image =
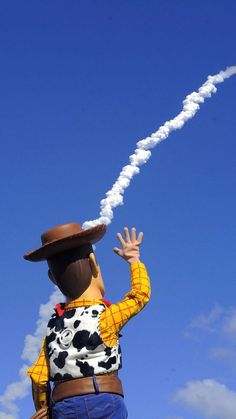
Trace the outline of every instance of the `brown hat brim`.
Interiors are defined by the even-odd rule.
[[[80,232],[67,237],[52,241],[32,251],[25,254],[24,257],[26,260],[35,262],[49,259],[59,253],[90,243],[95,243],[103,237],[106,232],[106,224],[101,224],[94,227],[87,229],[83,230]]]

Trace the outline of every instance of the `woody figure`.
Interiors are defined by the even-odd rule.
[[[46,336],[43,341],[39,357],[35,364],[27,371],[32,381],[33,396],[36,412],[31,419],[123,419],[127,418],[127,411],[124,403],[122,385],[117,373],[121,366],[121,352],[119,342],[119,332],[126,323],[143,308],[150,298],[150,286],[146,268],[139,258],[139,248],[142,241],[143,233],[136,236],[135,227],[129,232],[128,228],[124,228],[124,236],[116,233],[122,248],[114,248],[115,252],[130,264],[131,282],[131,288],[122,301],[112,304],[103,298],[105,291],[101,271],[95,257],[92,245],[103,237],[107,227],[103,224],[84,230],[78,223],[71,223],[58,226],[42,234],[42,246],[37,249],[26,254],[25,259],[32,261],[47,261],[49,269],[49,277],[58,287],[66,298],[66,302],[57,305],[48,323]]]

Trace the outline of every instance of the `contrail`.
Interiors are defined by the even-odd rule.
[[[123,167],[117,179],[110,190],[106,194],[106,198],[102,199],[100,203],[100,217],[94,220],[87,221],[83,224],[83,228],[88,228],[101,223],[110,224],[113,217],[113,208],[123,204],[123,197],[125,190],[129,185],[133,177],[140,172],[139,167],[148,161],[151,156],[151,152],[150,150],[162,141],[168,138],[169,134],[174,130],[181,129],[186,122],[193,117],[199,109],[201,104],[214,93],[216,93],[217,89],[215,85],[223,82],[228,78],[236,74],[236,66],[231,66],[213,76],[208,76],[207,81],[199,88],[197,92],[193,92],[187,96],[183,101],[183,107],[181,112],[173,119],[166,122],[155,132],[148,137],[138,142],[137,147],[134,152],[129,158],[130,164]]]
[[[197,91],[190,94],[184,99],[182,111],[173,119],[166,122],[154,133],[150,136],[138,142],[137,147],[134,152],[129,158],[130,164],[123,167],[118,178],[110,190],[106,194],[106,198],[101,201],[100,205],[101,209],[99,218],[91,221],[87,221],[83,224],[83,228],[88,228],[101,223],[110,224],[113,217],[113,208],[123,204],[123,197],[125,189],[128,187],[134,175],[140,172],[139,166],[147,162],[151,156],[151,149],[159,143],[167,138],[172,131],[178,129],[182,128],[185,123],[194,116],[200,107],[200,104],[217,91],[215,85],[224,82],[224,80],[236,74],[236,66],[232,66],[213,76],[208,76],[207,80]],[[36,329],[33,335],[27,335],[25,338],[25,343],[22,355],[22,358],[30,363],[34,362],[38,355],[42,339],[45,334],[47,321],[52,311],[53,306],[64,297],[56,288],[49,298],[47,303],[40,306],[39,318],[36,325]],[[19,372],[20,379],[14,383],[9,384],[4,392],[0,397],[0,404],[3,410],[0,413],[0,419],[19,419],[18,413],[19,409],[15,403],[17,399],[21,399],[28,395],[30,383],[26,375],[26,370],[29,365],[24,363]]]
[[[48,320],[56,303],[64,299],[64,297],[56,287],[46,304],[41,304],[39,310],[39,317],[36,323],[36,328],[33,335],[26,335],[24,346],[21,358],[27,362],[19,369],[19,380],[8,385],[3,393],[0,397],[0,403],[1,407],[0,414],[0,419],[19,419],[19,409],[15,402],[27,396],[30,388],[30,379],[26,376],[26,372],[30,365],[37,359],[41,343],[44,336],[45,336]]]

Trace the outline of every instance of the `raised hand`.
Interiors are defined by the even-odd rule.
[[[124,259],[129,263],[139,262],[140,258],[139,260],[140,255],[139,248],[141,244],[143,236],[143,234],[141,231],[138,235],[138,237],[136,237],[136,228],[133,227],[131,230],[131,235],[129,231],[129,230],[126,226],[124,229],[124,238],[121,233],[117,233],[117,237],[122,247],[122,249],[121,249],[117,247],[114,248],[114,252],[120,256]]]

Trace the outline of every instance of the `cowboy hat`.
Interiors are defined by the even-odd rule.
[[[42,246],[36,249],[25,254],[24,257],[27,260],[36,262],[46,260],[51,258],[57,254],[89,243],[94,243],[98,241],[103,237],[106,232],[106,224],[100,224],[90,228],[86,229],[82,229],[79,223],[72,222],[72,223],[63,224],[55,227],[43,233],[41,237]]]

